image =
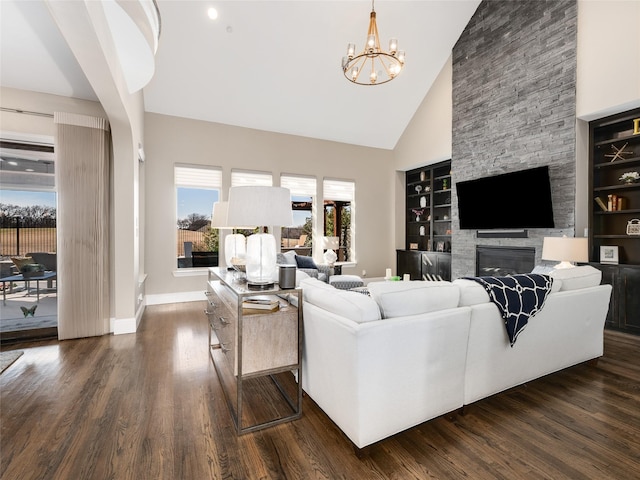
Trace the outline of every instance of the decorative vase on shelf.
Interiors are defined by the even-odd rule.
[[[618,179],[621,181],[625,184],[632,184],[640,180],[640,174],[636,171],[632,171],[634,172],[629,172],[623,173],[621,177]]]
[[[426,231],[425,228],[424,224],[423,226],[420,226],[419,233],[420,231],[420,236],[424,236]]]
[[[420,181],[424,182],[426,179],[426,173],[425,171],[421,171],[420,174]]]
[[[426,197],[422,196],[420,199],[420,207],[424,208],[425,206],[426,208]]]
[[[416,222],[419,222],[420,220],[420,215],[416,215]]]

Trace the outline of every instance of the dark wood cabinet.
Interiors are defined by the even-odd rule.
[[[432,280],[436,279],[451,280],[451,256],[449,253],[416,251],[408,250],[397,250],[397,275],[401,277],[405,274],[409,274],[411,280]]]
[[[397,266],[397,275],[410,274],[412,280],[422,279],[427,275],[439,276],[444,279],[451,279],[451,195],[451,160],[411,170],[406,172],[405,235],[405,247],[406,255],[402,255],[398,249]],[[423,257],[423,253],[428,255]]]
[[[631,111],[590,122],[590,157],[589,256],[591,264],[603,271],[603,282],[613,285],[613,292],[606,327],[633,333],[640,334],[640,235],[634,233],[634,225],[640,223],[640,181],[624,181],[625,176],[640,174],[640,108]],[[605,251],[610,255],[605,258]]]
[[[613,289],[608,316],[606,322],[606,327],[631,333],[640,334],[640,266],[603,265],[598,263],[590,264],[603,272],[602,283],[612,285]]]

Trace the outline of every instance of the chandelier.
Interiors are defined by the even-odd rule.
[[[342,67],[344,75],[349,81],[361,85],[376,85],[386,83],[395,78],[403,68],[405,60],[405,52],[398,49],[398,41],[394,38],[389,39],[389,52],[381,50],[376,20],[376,13],[374,9],[374,1],[372,0],[372,6],[365,48],[359,55],[355,54],[356,45],[349,42],[346,55],[342,60]]]

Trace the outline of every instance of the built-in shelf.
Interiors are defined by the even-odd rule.
[[[640,183],[625,184],[619,180],[623,173],[636,171],[640,173],[640,132],[633,134],[640,122],[640,108],[635,110],[590,122],[590,166],[589,247],[590,264],[603,272],[602,282],[613,285],[613,290],[609,313],[606,322],[606,327],[640,335],[640,236],[626,234],[629,223],[640,217]],[[608,210],[604,211],[595,199],[600,200]],[[606,251],[611,258],[600,258]],[[621,205],[616,201],[622,197]]]
[[[409,274],[413,281],[424,277],[450,279],[451,271],[451,234],[445,232],[451,232],[451,161],[446,161],[406,172],[405,181],[406,192],[405,199],[406,205],[405,214],[406,250],[398,250],[397,267],[397,275]],[[416,211],[422,210],[420,221],[416,220]]]

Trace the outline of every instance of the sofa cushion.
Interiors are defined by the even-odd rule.
[[[474,281],[466,279],[456,279],[451,283],[459,287],[460,293],[459,306],[471,306],[479,304],[488,303],[490,300],[487,291],[478,283]]]
[[[310,278],[310,274],[309,276],[306,272],[296,269],[295,281],[296,287],[297,288],[299,288],[303,280]]]
[[[315,262],[312,257],[299,255],[296,255],[295,258],[296,263],[299,268],[312,269],[316,269],[318,268]]]
[[[555,280],[561,280],[560,291],[564,291],[580,289],[599,285],[601,283],[602,275],[601,271],[589,265],[585,265],[572,268],[560,269],[555,270],[549,275]]]
[[[410,281],[390,282],[370,282],[368,286],[371,296],[379,305],[383,318],[393,318],[403,316],[414,315],[458,307],[460,288],[450,282],[442,281]]]
[[[300,282],[303,289],[303,297],[304,301],[312,304],[322,309],[341,316],[358,323],[362,323],[381,319],[380,311],[376,302],[369,297],[359,293],[339,290],[325,283],[315,279],[309,278]]]

